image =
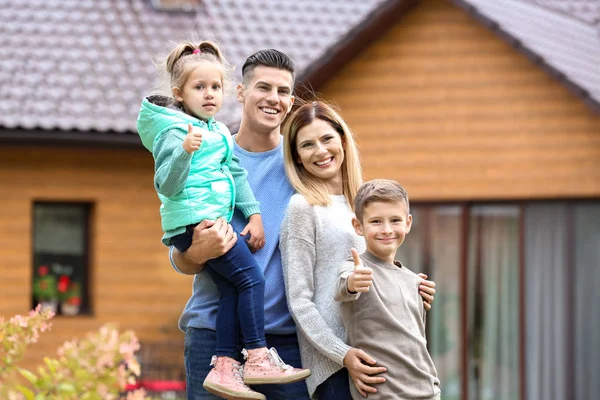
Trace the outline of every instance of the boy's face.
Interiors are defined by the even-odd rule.
[[[370,252],[379,258],[389,263],[393,263],[396,252],[404,240],[406,235],[410,232],[412,221],[412,215],[408,214],[407,205],[403,202],[374,202],[367,205],[364,209],[362,221],[358,221],[355,217],[353,220],[353,225],[357,234],[365,237],[367,248]]]
[[[238,85],[237,92],[238,101],[243,104],[243,118],[253,127],[258,130],[271,131],[279,129],[282,122],[291,109],[294,99],[292,93],[293,87],[293,76],[289,71],[272,67],[258,66],[251,73],[252,75],[247,83]]]

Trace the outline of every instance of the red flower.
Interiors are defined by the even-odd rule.
[[[73,305],[81,305],[81,298],[79,297],[72,297],[67,300],[67,302],[68,304]]]
[[[38,275],[40,276],[44,276],[48,274],[49,270],[48,266],[44,265],[43,265],[38,268]]]
[[[57,287],[57,288],[60,293],[65,293],[67,290],[69,286],[70,281],[69,277],[65,275],[61,275],[58,282]]]

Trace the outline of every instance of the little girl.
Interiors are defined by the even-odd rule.
[[[195,226],[204,219],[232,218],[234,205],[250,220],[241,235],[250,234],[249,245],[254,251],[264,246],[264,234],[259,206],[246,179],[247,172],[241,167],[233,153],[233,139],[227,127],[213,118],[222,106],[225,72],[230,68],[216,44],[204,41],[197,45],[186,42],[177,45],[165,61],[173,97],[151,96],[143,100],[138,119],[138,131],[144,146],[153,153],[155,161],[155,188],[162,203],[160,210],[164,235],[161,241],[168,246],[173,245],[182,253],[190,247]],[[221,257],[208,261],[206,265],[221,294],[216,322],[217,348],[211,363],[214,367],[205,380],[203,386],[212,393],[228,398],[266,399],[263,395],[250,389],[246,384],[274,384],[289,383],[304,379],[311,374],[309,370],[293,368],[282,362],[275,349],[267,349],[264,331],[264,276],[244,240],[239,238],[233,248]],[[238,353],[238,323],[242,333],[247,361],[243,369],[236,360]]]

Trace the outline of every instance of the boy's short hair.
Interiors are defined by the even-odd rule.
[[[285,70],[291,73],[293,80],[295,80],[295,67],[293,61],[284,53],[275,49],[264,49],[256,52],[248,57],[242,67],[242,78],[245,85],[250,79],[251,74],[256,67],[261,66],[270,67]]]
[[[407,213],[410,213],[409,199],[406,191],[400,184],[395,181],[386,179],[375,179],[362,184],[357,193],[355,200],[355,211],[356,217],[362,224],[362,220],[365,208],[370,204],[376,202],[385,202],[389,203],[400,202],[404,202],[407,209]]]

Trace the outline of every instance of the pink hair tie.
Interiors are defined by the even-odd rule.
[[[197,54],[201,52],[201,50],[199,49],[194,49],[193,52],[193,54]]]

